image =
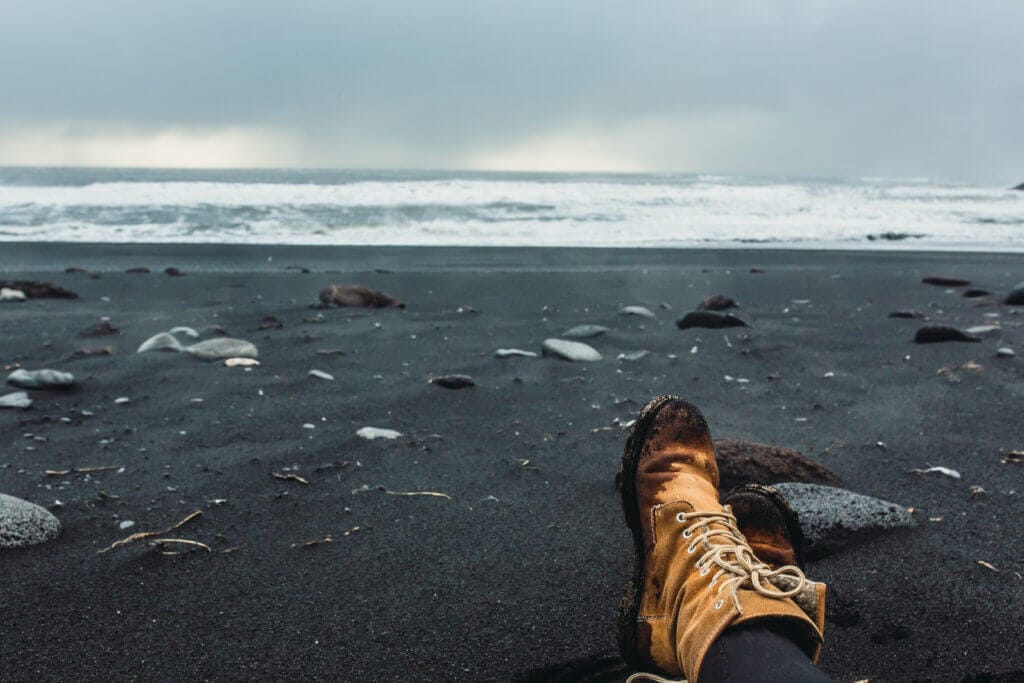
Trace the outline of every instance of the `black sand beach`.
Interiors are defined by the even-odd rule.
[[[0,491],[50,508],[65,526],[58,540],[0,555],[0,680],[486,680],[624,677],[614,641],[614,615],[633,558],[614,483],[627,422],[654,395],[677,392],[702,408],[715,435],[793,447],[826,465],[850,490],[912,506],[919,525],[877,537],[808,565],[808,576],[829,583],[829,618],[821,667],[840,681],[1007,681],[1024,679],[1024,559],[1020,543],[1024,506],[1024,464],[1004,463],[1005,451],[1023,449],[1024,311],[920,282],[927,275],[959,276],[999,295],[1024,278],[1024,255],[557,249],[447,249],[0,244],[0,279],[51,281],[81,296],[0,304],[0,365],[73,371],[78,386],[69,392],[31,391],[31,410],[0,410]],[[248,371],[173,353],[134,354],[142,340],[177,326],[216,327],[258,345],[261,365]],[[605,358],[596,364],[493,356],[501,346],[540,351],[540,342],[582,322],[613,328],[590,342]],[[674,321],[715,292],[735,297],[750,328],[677,330]],[[331,284],[362,284],[395,295],[407,309],[312,309],[321,288]],[[933,323],[1001,326],[979,343],[913,344],[921,320],[889,318],[898,309],[917,309]],[[203,513],[172,534],[210,546],[167,557],[144,541],[97,553],[133,532],[164,530],[198,509]],[[450,391],[427,382],[449,372],[471,375],[478,386]],[[107,315],[122,334],[90,339],[77,335]],[[355,432],[366,425],[403,432],[395,441],[361,439]],[[77,348],[116,346],[116,355],[74,359]],[[954,467],[963,478],[907,473],[928,466]],[[650,307],[657,319],[618,315],[622,305]],[[44,471],[109,466],[121,469],[53,476]],[[652,351],[637,361],[616,360],[619,352]],[[264,316],[275,316],[284,326],[259,329]],[[450,497],[389,495],[393,492],[438,492]],[[332,374],[335,382],[308,377],[313,368]],[[1017,357],[995,357],[1000,346],[1016,348]]]

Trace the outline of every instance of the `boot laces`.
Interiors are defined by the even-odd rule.
[[[739,529],[729,506],[725,506],[721,512],[702,512],[680,513],[676,515],[676,521],[687,526],[683,533],[684,538],[693,539],[687,551],[693,553],[699,545],[706,550],[696,563],[697,570],[707,574],[711,567],[718,567],[711,581],[711,586],[719,583],[717,593],[728,590],[737,610],[743,613],[738,593],[741,588],[749,588],[765,597],[773,599],[784,599],[796,596],[803,590],[807,579],[797,566],[786,565],[774,570],[756,557]],[[786,575],[794,580],[792,587],[786,590],[780,589],[771,579]],[[716,604],[716,610],[722,606],[720,599]],[[715,543],[710,540],[716,537],[720,539]]]

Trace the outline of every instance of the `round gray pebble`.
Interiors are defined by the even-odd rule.
[[[60,532],[60,522],[56,517],[43,507],[15,497],[0,493],[0,548],[18,548],[32,545],[54,539]]]

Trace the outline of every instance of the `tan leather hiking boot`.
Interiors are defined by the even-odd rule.
[[[618,635],[622,654],[632,666],[697,681],[702,661],[712,643],[730,626],[764,620],[782,628],[815,661],[821,647],[824,610],[824,585],[807,581],[798,567],[787,565],[773,568],[758,559],[739,530],[730,509],[721,505],[718,495],[719,476],[709,429],[698,408],[671,395],[652,400],[641,412],[627,441],[619,481],[625,515],[634,539],[637,560],[632,581],[627,584],[619,614]]]

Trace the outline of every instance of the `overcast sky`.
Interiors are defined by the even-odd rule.
[[[1024,1],[853,0],[757,1],[630,0],[523,0],[291,1],[0,0],[0,164],[194,166],[271,166],[719,172],[824,176],[894,175],[1020,182],[1024,173]]]

